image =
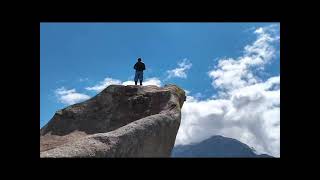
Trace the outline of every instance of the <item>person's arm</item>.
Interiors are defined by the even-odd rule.
[[[143,70],[147,69],[145,68],[145,64],[143,64]]]
[[[137,62],[134,66],[135,71],[136,69]]]

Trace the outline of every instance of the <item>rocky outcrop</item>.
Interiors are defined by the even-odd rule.
[[[119,85],[111,85],[94,97],[84,102],[73,105],[61,110],[57,111],[51,120],[40,131],[40,157],[170,157],[171,151],[173,147],[181,119],[181,110],[185,97],[185,92],[176,85],[167,85],[163,87],[151,86],[137,86],[131,85],[127,86]]]

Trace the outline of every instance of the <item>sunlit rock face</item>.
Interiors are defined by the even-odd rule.
[[[120,85],[110,85],[96,96],[84,102],[72,105],[64,109],[57,111],[51,120],[44,127],[40,129],[40,157],[170,157],[171,153],[179,127],[181,119],[181,109],[186,97],[184,91],[176,85],[167,85],[163,87],[151,86],[140,86],[130,85],[126,86]]]

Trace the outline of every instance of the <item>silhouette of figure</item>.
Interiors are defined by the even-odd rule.
[[[140,81],[140,85],[142,85],[143,77],[143,72],[145,69],[145,65],[142,61],[141,63],[141,58],[138,58],[138,62],[134,65],[134,69],[136,70],[134,79],[135,83],[136,86],[137,84],[138,79]]]

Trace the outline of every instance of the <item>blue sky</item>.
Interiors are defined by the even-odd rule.
[[[213,77],[207,74],[217,67],[218,63],[223,59],[231,58],[235,59],[244,56],[244,48],[257,40],[257,31],[259,27],[275,26],[278,32],[280,26],[276,23],[40,23],[40,128],[49,121],[57,110],[70,105],[65,101],[61,100],[61,96],[71,93],[76,94],[79,99],[87,99],[100,91],[87,90],[102,84],[105,78],[121,81],[132,81],[134,72],[132,68],[138,57],[141,57],[147,68],[144,74],[145,80],[152,78],[161,81],[161,85],[173,82],[189,92],[189,96],[203,101],[217,95],[219,90],[214,85]],[[260,69],[252,70],[262,82],[267,81],[269,77],[279,76],[280,72],[280,48],[280,41],[272,45],[276,50],[274,57]],[[185,76],[178,73],[179,66]]]

